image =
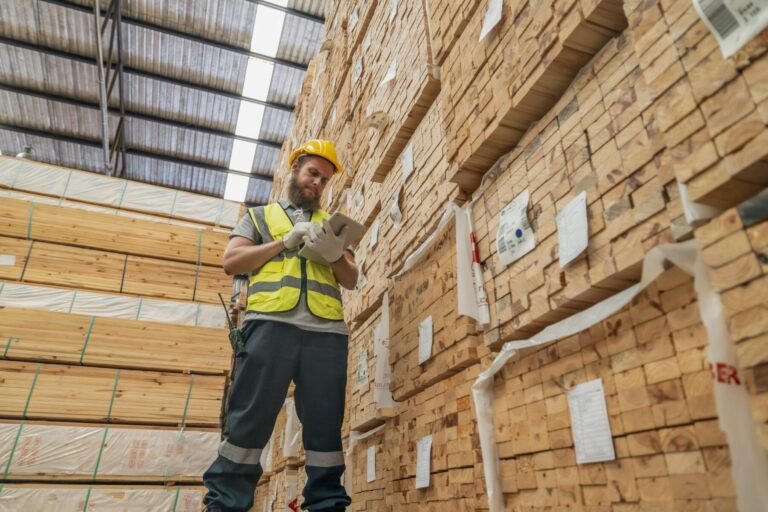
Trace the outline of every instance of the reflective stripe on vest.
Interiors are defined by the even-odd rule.
[[[247,310],[263,313],[283,312],[292,310],[297,306],[301,296],[302,282],[306,284],[307,304],[311,313],[320,318],[331,320],[343,320],[343,315],[340,288],[331,268],[299,257],[297,250],[283,252],[271,259],[259,269],[251,274],[249,280],[249,293]],[[293,226],[291,218],[279,203],[272,203],[262,208],[249,209],[249,213],[261,236],[263,243],[280,240],[289,233]],[[331,215],[326,212],[319,210],[313,213],[311,221],[320,224]]]

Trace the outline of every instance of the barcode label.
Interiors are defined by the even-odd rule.
[[[731,33],[739,27],[739,23],[722,0],[711,0],[707,2],[702,2],[702,11],[720,37],[724,38],[728,37]]]
[[[699,16],[715,37],[719,44],[724,57],[730,57],[768,26],[768,0],[693,0],[693,4]]]

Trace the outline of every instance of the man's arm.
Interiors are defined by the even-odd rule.
[[[358,277],[358,270],[356,266],[354,256],[349,250],[343,252],[343,256],[336,262],[331,264],[331,267],[338,282],[344,288],[351,290],[356,286]]]
[[[244,237],[238,236],[231,238],[224,252],[223,261],[223,268],[227,275],[247,274],[259,268],[272,258],[278,255],[285,249],[282,240],[278,240],[262,244],[257,245],[252,241]]]

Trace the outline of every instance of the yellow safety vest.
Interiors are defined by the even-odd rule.
[[[340,288],[331,267],[298,256],[298,249],[289,251],[284,251],[250,274],[247,310],[262,313],[288,312],[297,306],[301,297],[302,290],[306,291],[307,304],[309,311],[317,317],[329,320],[343,320],[343,312]],[[259,210],[253,208],[249,209],[249,213],[261,236],[264,243],[281,239],[291,231],[293,224],[290,217],[279,203],[272,203]],[[320,224],[330,216],[326,211],[318,210],[312,214],[311,221]]]

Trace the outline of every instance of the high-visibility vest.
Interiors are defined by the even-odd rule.
[[[286,250],[271,259],[261,267],[250,274],[247,310],[262,313],[288,312],[297,306],[301,297],[302,290],[306,291],[307,306],[310,312],[320,318],[330,320],[343,320],[343,311],[340,288],[332,269],[328,266],[308,260],[298,255],[298,249]],[[279,203],[272,203],[260,209],[251,208],[248,211],[262,238],[263,243],[280,240],[292,230],[293,224],[290,217]],[[320,209],[312,214],[311,221],[320,224],[331,215]]]

